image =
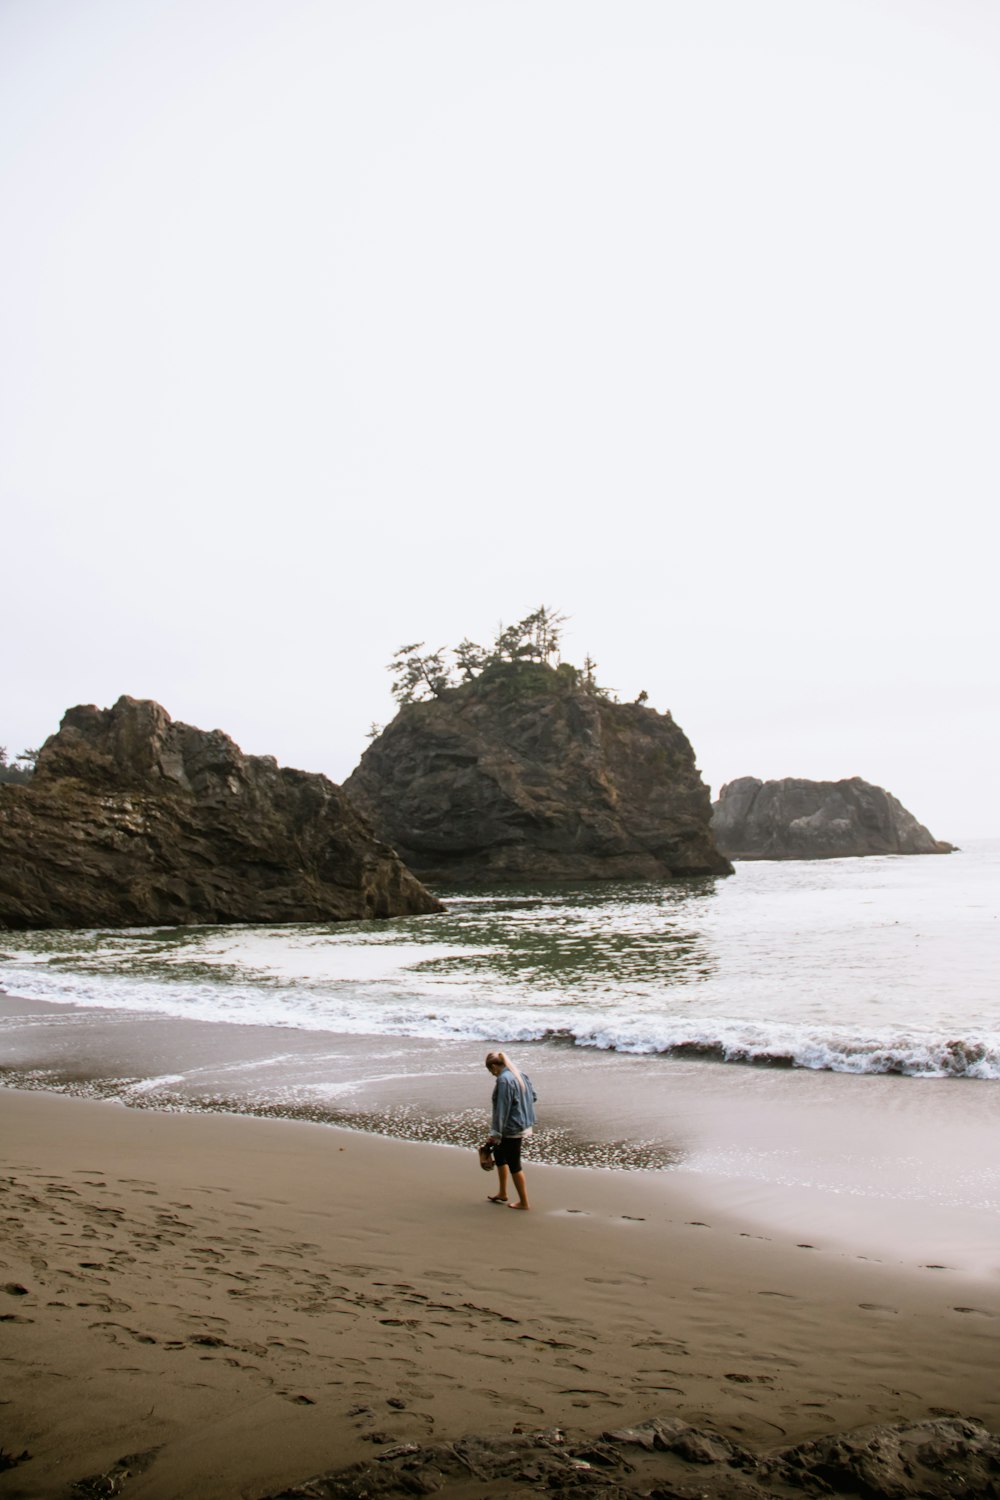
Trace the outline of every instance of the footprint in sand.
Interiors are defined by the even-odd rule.
[[[560,1395],[583,1397],[593,1397],[601,1399],[608,1399],[609,1393],[596,1388],[574,1388],[562,1388],[559,1393]],[[577,1404],[586,1404],[586,1402],[582,1402]]]
[[[567,1341],[563,1341],[550,1338],[544,1338],[526,1334],[516,1335],[517,1341],[541,1344],[553,1348],[558,1348],[573,1349],[575,1346]]]
[[[531,1414],[541,1414],[543,1409],[523,1399],[506,1392],[502,1394],[489,1388],[478,1388],[476,1394],[484,1396],[493,1402],[504,1407],[516,1409]]]
[[[88,1301],[77,1301],[76,1306],[80,1308],[91,1308],[105,1313],[118,1312],[130,1312],[132,1309],[130,1305],[119,1299],[108,1297],[100,1300]]]
[[[898,1309],[887,1304],[867,1303],[857,1304],[862,1310],[879,1311],[894,1314],[898,1314]]]
[[[148,1345],[155,1345],[158,1341],[152,1336],[119,1324],[111,1322],[97,1322],[89,1325],[91,1329],[104,1332],[111,1341],[116,1343],[120,1342],[118,1335],[123,1334],[136,1343]]]
[[[461,1309],[482,1314],[508,1324],[518,1324],[521,1320],[486,1306],[476,1304],[466,1301],[461,1304]]]
[[[973,1307],[965,1306],[955,1306],[952,1310],[961,1314],[974,1314],[990,1318],[994,1318],[996,1314],[990,1311]]]
[[[593,1284],[617,1286],[628,1284],[636,1286],[646,1285],[648,1278],[632,1273],[628,1273],[619,1278],[590,1276],[583,1278],[588,1282]]]

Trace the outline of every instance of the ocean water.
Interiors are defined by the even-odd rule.
[[[619,1054],[713,1060],[737,1068],[753,1064],[857,1074],[899,1074],[918,1079],[1000,1080],[1000,841],[981,841],[949,856],[739,864],[733,877],[668,884],[599,884],[478,892],[443,892],[446,914],[381,923],[0,934],[0,986],[9,993],[70,1006],[326,1035],[496,1043],[548,1042]]]
[[[945,856],[740,865],[728,880],[448,893],[445,915],[369,924],[0,934],[0,1085],[60,1090],[139,1108],[224,1111],[310,1121],[453,1147],[474,1198],[483,1188],[471,1150],[487,1128],[491,1084],[482,1066],[486,1047],[506,1046],[538,1087],[540,1124],[531,1143],[530,1162],[653,1173],[666,1206],[678,1173],[710,1217],[724,1210],[760,1231],[901,1261],[1000,1276],[1000,1171],[995,1146],[1000,1122],[1000,845],[998,840]]]

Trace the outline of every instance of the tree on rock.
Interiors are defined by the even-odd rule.
[[[424,697],[441,697],[450,684],[450,676],[444,662],[444,648],[421,656],[425,644],[421,642],[401,647],[394,655],[389,666],[389,671],[395,674],[392,689],[393,695],[402,706]]]
[[[464,680],[468,681],[479,675],[490,660],[489,652],[466,637],[454,651],[455,660]]]
[[[392,693],[401,706],[422,700],[443,697],[447,690],[472,681],[494,668],[526,665],[552,667],[552,658],[557,658],[556,670],[563,674],[576,672],[566,664],[558,662],[562,627],[568,617],[558,611],[542,605],[511,626],[500,625],[491,647],[483,647],[466,636],[456,648],[443,648],[426,654],[423,642],[402,646],[393,657],[388,669],[393,675]],[[599,692],[595,682],[589,679],[589,690]],[[453,658],[453,666],[446,662],[447,653]]]
[[[500,629],[495,639],[492,659],[511,661],[525,660],[547,663],[550,657],[558,653],[560,638],[560,629],[567,617],[542,605],[514,625]]]
[[[561,638],[561,628],[566,622],[567,616],[554,610],[547,610],[545,606],[540,606],[529,619],[540,660],[547,662],[550,656],[558,656]]]
[[[38,753],[37,749],[26,749],[17,756],[15,763],[10,763],[6,746],[0,746],[0,783],[28,783],[32,777],[35,763]]]

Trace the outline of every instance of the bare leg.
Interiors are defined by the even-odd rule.
[[[527,1197],[525,1177],[523,1170],[512,1173],[513,1182],[517,1192],[519,1201],[508,1206],[514,1209],[528,1210],[530,1206]],[[502,1167],[500,1171],[506,1171]]]
[[[498,1186],[496,1195],[490,1195],[489,1201],[500,1202],[507,1200],[508,1168],[502,1164],[498,1164]]]

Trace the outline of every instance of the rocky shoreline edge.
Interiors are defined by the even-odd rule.
[[[388,1435],[374,1430],[367,1435],[374,1444],[390,1444],[374,1457],[268,1496],[266,1500],[371,1500],[437,1494],[475,1496],[597,1491],[608,1500],[757,1500],[762,1497],[835,1495],[868,1500],[981,1498],[991,1500],[1000,1493],[1000,1438],[972,1419],[953,1417],[909,1424],[873,1425],[757,1455],[719,1433],[670,1418],[657,1418],[635,1427],[607,1430],[596,1437],[557,1428],[490,1439],[470,1436],[455,1442],[426,1445],[392,1443]],[[95,1488],[80,1494],[109,1493]]]
[[[1000,1492],[1000,1438],[972,1419],[952,1417],[910,1424],[877,1424],[757,1455],[716,1432],[669,1418],[656,1418],[635,1427],[604,1431],[597,1437],[557,1428],[493,1438],[474,1436],[436,1444],[394,1443],[385,1432],[368,1432],[371,1443],[388,1445],[374,1457],[272,1493],[260,1500],[380,1500],[444,1494],[463,1500],[498,1495],[599,1492],[605,1500],[758,1500],[834,1495],[859,1500],[994,1500]],[[70,1487],[73,1500],[123,1494],[129,1480],[150,1469],[158,1450],[121,1457],[108,1471],[81,1479]],[[27,1452],[14,1456],[0,1448],[0,1471],[12,1469],[31,1458]],[[358,1415],[375,1419],[371,1408],[358,1408]]]

